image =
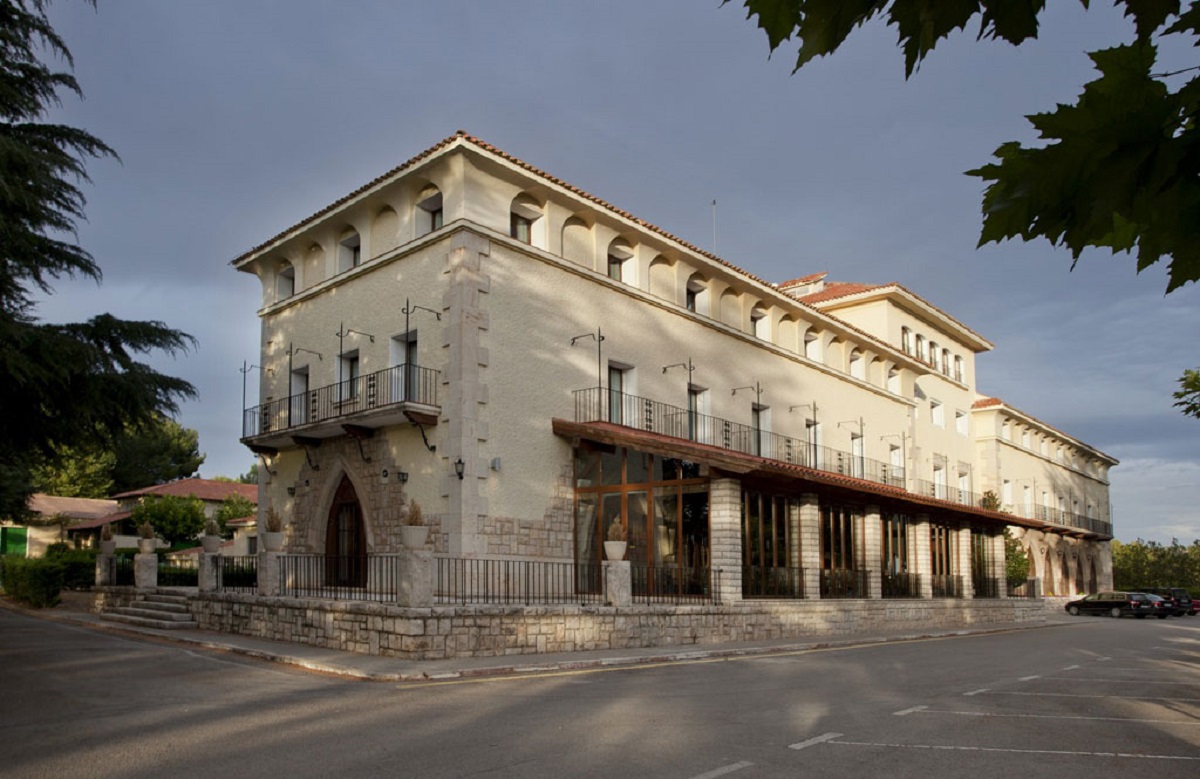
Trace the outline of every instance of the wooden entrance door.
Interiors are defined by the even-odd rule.
[[[334,586],[365,587],[367,577],[365,528],[360,504],[355,489],[347,476],[343,476],[330,507],[327,525],[326,542],[326,584]]]

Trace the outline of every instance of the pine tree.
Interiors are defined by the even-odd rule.
[[[99,281],[102,272],[90,254],[73,240],[76,221],[84,217],[85,198],[78,184],[87,181],[86,160],[117,156],[109,146],[84,130],[45,121],[48,107],[58,104],[60,90],[83,94],[72,72],[54,70],[39,57],[44,54],[73,65],[69,50],[46,18],[46,0],[0,0],[0,410],[0,516],[21,517],[31,490],[30,470],[39,460],[51,456],[54,447],[84,445],[118,435],[127,425],[144,423],[156,414],[177,412],[179,401],[196,396],[194,386],[181,379],[160,374],[137,358],[157,349],[173,355],[194,346],[193,338],[158,321],[124,321],[105,313],[82,323],[42,324],[34,314],[33,292],[52,293],[51,282],[66,276],[80,276]]]

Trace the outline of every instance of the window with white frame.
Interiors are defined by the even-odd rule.
[[[964,362],[962,356],[954,356],[954,378],[957,382],[964,383]]]
[[[957,433],[964,436],[969,435],[968,424],[968,417],[966,413],[957,409],[955,412],[955,428]]]
[[[631,281],[626,265],[634,256],[633,248],[625,239],[617,238],[610,243],[607,254],[607,275],[611,278],[618,281]]]
[[[917,359],[923,362],[927,360],[926,343],[925,339],[923,335],[918,334],[915,339],[916,347],[916,355]]]
[[[339,402],[347,402],[358,398],[360,391],[360,360],[358,351],[354,350],[340,355],[338,363],[338,387],[337,398]]]
[[[931,421],[936,426],[945,428],[945,413],[943,403],[930,399],[930,405]]]
[[[338,272],[343,272],[358,266],[361,262],[361,239],[357,231],[349,230],[341,238],[338,245]]]
[[[706,279],[698,273],[691,276],[687,282],[685,296],[685,305],[688,310],[703,315],[709,315],[710,311],[708,283]]]
[[[940,369],[943,374],[948,376],[950,375],[951,367],[950,353],[948,349],[943,349],[941,353],[941,364]]]
[[[1013,501],[1013,485],[1010,479],[1004,479],[1002,483],[1001,498],[1002,507],[1007,507],[1012,505]]]
[[[910,328],[906,327],[902,327],[901,332],[901,350],[907,354],[912,354],[912,334]]]
[[[440,229],[444,223],[442,193],[434,185],[423,190],[418,198],[415,214],[416,218],[416,235],[421,236]]]
[[[938,343],[934,341],[929,341],[929,351],[928,364],[936,370],[940,353]]]
[[[283,300],[295,294],[295,270],[291,263],[285,260],[281,262],[276,275],[276,301]]]

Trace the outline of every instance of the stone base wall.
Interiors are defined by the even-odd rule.
[[[1045,621],[1046,607],[1040,600],[937,600],[748,602],[724,605],[611,607],[570,605],[534,607],[484,606],[409,609],[385,604],[260,597],[211,592],[191,601],[193,615],[202,629],[280,640],[375,655],[394,656],[413,660],[495,656],[820,637],[886,630],[929,630],[1005,623]]]
[[[138,592],[137,587],[127,586],[98,586],[93,589],[93,600],[91,609],[93,613],[100,614],[118,608],[129,606],[136,600]]]

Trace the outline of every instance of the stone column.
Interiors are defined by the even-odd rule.
[[[1005,534],[1002,532],[990,538],[991,549],[989,557],[990,561],[990,569],[989,576],[996,581],[997,593],[999,598],[1007,597],[1006,563],[1005,548]]]
[[[958,528],[952,531],[954,535],[953,542],[955,550],[956,564],[956,571],[962,586],[961,595],[962,599],[972,599],[974,595],[972,547],[971,528],[968,522],[960,521]]]
[[[158,561],[158,555],[153,553],[139,553],[134,556],[135,578],[135,585],[138,590],[153,590],[157,588]]]
[[[488,425],[482,417],[482,405],[487,400],[486,369],[489,363],[489,352],[482,342],[490,323],[482,302],[490,282],[482,261],[490,255],[490,241],[468,230],[458,230],[452,237],[446,267],[448,282],[442,299],[446,369],[442,376],[441,416],[445,436],[438,447],[444,488],[449,507],[440,529],[446,534],[448,555],[455,557],[473,556],[486,552],[486,540],[482,537],[480,517],[488,514],[487,497],[480,493],[488,474],[483,452],[489,437]],[[460,457],[463,462],[463,478],[456,477],[454,464]]]
[[[220,557],[219,553],[213,553],[201,552],[198,561],[198,588],[200,592],[212,592],[218,590]]]
[[[99,554],[96,558],[95,581],[95,586],[108,586],[114,584],[112,575],[113,571],[113,563],[115,556],[110,554]]]
[[[280,560],[281,554],[277,552],[261,551],[258,556],[257,585],[257,594],[263,596],[278,596],[280,592]]]
[[[711,567],[715,586],[714,593],[721,602],[736,602],[742,600],[741,583],[742,576],[741,485],[737,479],[717,478],[711,481],[710,488]],[[720,579],[717,584],[718,570]]]
[[[405,549],[399,553],[397,562],[399,566],[396,585],[396,601],[398,606],[412,608],[426,608],[433,605],[433,581],[434,575],[433,552],[422,549]]]
[[[930,529],[929,516],[925,514],[917,514],[913,523],[914,541],[910,548],[914,553],[916,559],[909,562],[913,563],[913,569],[919,576],[919,597],[927,599],[932,598],[932,571],[930,541]]]
[[[803,569],[804,581],[804,595],[806,599],[820,599],[821,554],[820,543],[820,521],[819,498],[815,493],[801,494],[799,508],[800,564]]]
[[[609,605],[617,607],[628,607],[632,605],[631,562],[626,560],[616,561],[606,560],[602,563],[604,575],[606,600]]]
[[[872,504],[868,504],[865,509],[865,514],[863,522],[863,554],[865,559],[860,562],[860,569],[867,572],[868,598],[877,599],[882,598],[882,578],[881,574],[882,550],[882,527],[880,506]]]

